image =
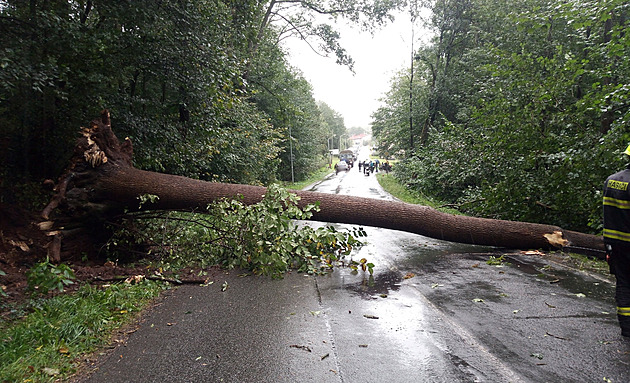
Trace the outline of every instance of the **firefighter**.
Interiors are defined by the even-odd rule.
[[[630,186],[630,162],[625,169],[608,177],[604,186],[603,208],[604,218],[604,240],[607,250],[606,258],[609,264],[611,274],[615,275],[617,282],[615,296],[617,307],[617,315],[623,337],[630,337]],[[625,156],[630,156],[630,146],[624,152]]]

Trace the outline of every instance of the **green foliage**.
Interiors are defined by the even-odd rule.
[[[81,287],[74,295],[61,295],[47,299],[32,301],[32,312],[21,319],[13,322],[0,321],[0,382],[48,382],[69,377],[77,370],[76,360],[82,355],[88,354],[109,340],[110,331],[120,326],[143,308],[148,301],[158,295],[165,285],[146,280],[136,284],[117,284],[102,288],[86,285]]]
[[[159,196],[158,195],[150,194],[144,194],[137,197],[140,202],[139,203],[139,208],[142,209],[143,205],[148,204],[152,204],[158,201],[159,200]]]
[[[619,56],[630,54],[626,3],[618,0],[598,2],[560,2],[548,0],[528,0],[523,2],[447,0],[436,2],[432,24],[440,36],[431,45],[418,50],[419,61],[414,66],[419,79],[413,88],[414,100],[415,141],[422,144],[409,151],[408,101],[403,97],[410,89],[404,73],[395,80],[384,105],[375,116],[375,136],[380,146],[405,154],[406,159],[396,167],[396,176],[400,182],[423,194],[458,206],[459,210],[473,215],[554,224],[573,230],[599,232],[601,228],[601,187],[605,177],[623,166],[621,154],[630,139],[628,128],[630,119],[630,65]]]
[[[505,257],[504,255],[498,256],[500,257],[490,256],[489,258],[486,262],[486,264],[496,266],[503,266],[510,263],[506,262]]]
[[[324,157],[326,140],[326,128],[320,120],[320,112],[312,94],[312,88],[304,78],[290,68],[278,46],[271,44],[264,44],[259,49],[259,59],[253,64],[249,79],[254,94],[251,99],[259,110],[263,111],[269,118],[272,125],[277,128],[279,138],[277,142],[279,162],[277,166],[277,176],[281,181],[302,180],[322,165]]]
[[[39,294],[44,295],[48,294],[49,291],[56,290],[60,292],[64,292],[64,287],[69,285],[74,284],[75,275],[71,268],[65,264],[53,265],[48,258],[46,260],[36,264],[26,273],[29,290],[35,295]]]
[[[309,205],[303,208],[298,207],[298,196],[273,184],[268,189],[262,201],[253,205],[246,205],[236,199],[214,203],[208,207],[209,214],[193,214],[169,213],[158,219],[147,220],[141,227],[133,227],[130,223],[109,242],[110,256],[121,259],[132,249],[136,250],[148,246],[150,254],[164,262],[165,266],[176,268],[184,265],[197,264],[203,266],[218,264],[228,268],[244,268],[256,273],[278,277],[290,269],[296,269],[302,272],[315,273],[329,270],[349,256],[352,250],[363,244],[356,238],[366,236],[365,230],[338,231],[333,227],[313,227],[296,224],[294,220],[307,220],[319,208],[315,205]],[[149,217],[142,213],[132,218]]]
[[[373,263],[369,263],[366,258],[363,258],[358,261],[351,261],[350,266],[351,269],[356,271],[360,268],[361,268],[363,272],[368,271],[371,277],[373,274],[375,265]]]
[[[0,5],[0,27],[4,38],[0,42],[0,170],[20,179],[56,178],[67,163],[78,129],[107,108],[111,111],[115,131],[121,137],[127,136],[133,141],[135,165],[140,168],[207,180],[266,185],[278,179],[289,180],[292,166],[298,181],[321,165],[326,148],[326,134],[309,84],[288,65],[279,42],[293,34],[336,56],[340,63],[351,66],[352,60],[339,42],[340,35],[328,25],[316,22],[316,13],[345,18],[366,28],[389,21],[388,12],[400,4],[396,1],[339,1],[323,4],[296,3],[289,8],[275,2],[193,0],[184,2],[171,0],[150,3],[121,1],[108,2],[76,1],[29,2],[10,0]],[[293,28],[283,28],[285,22]]]

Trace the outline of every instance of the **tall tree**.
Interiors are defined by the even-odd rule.
[[[320,113],[312,94],[312,89],[310,85],[300,74],[289,66],[285,59],[284,54],[276,44],[270,43],[259,49],[259,57],[252,65],[249,77],[250,88],[252,94],[251,100],[270,118],[270,122],[282,133],[282,140],[278,144],[281,151],[279,157],[280,161],[277,175],[282,181],[301,180],[320,167],[323,161],[322,148],[326,141],[325,131],[320,122]]]
[[[427,119],[431,134],[423,146],[416,150],[417,157],[398,166],[398,174],[407,184],[458,206],[472,214],[539,222],[549,222],[580,230],[599,230],[601,220],[600,195],[601,183],[608,173],[621,166],[619,151],[627,145],[629,65],[619,58],[630,49],[627,36],[628,22],[623,1],[585,2],[561,2],[549,0],[529,0],[521,2],[474,0],[465,8],[458,8],[456,3],[434,9],[441,10],[432,20],[438,33],[431,47],[420,49],[429,81],[418,92],[428,92]],[[393,111],[399,110],[395,103],[389,103]],[[395,136],[391,128],[388,137]]]

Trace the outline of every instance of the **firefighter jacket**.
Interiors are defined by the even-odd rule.
[[[606,244],[626,246],[630,246],[630,168],[624,170],[614,174],[607,178],[604,187],[603,207],[604,211],[604,240]]]

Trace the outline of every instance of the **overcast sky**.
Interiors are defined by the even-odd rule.
[[[400,70],[409,66],[411,54],[411,26],[408,16],[402,14],[391,24],[372,35],[344,25],[340,26],[342,46],[346,49],[355,62],[355,75],[346,67],[335,64],[335,57],[324,58],[314,53],[304,42],[294,39],[285,43],[289,51],[291,64],[301,70],[314,89],[314,96],[317,101],[323,101],[344,117],[345,126],[349,128],[356,127],[368,128],[371,121],[370,115],[380,106],[379,100],[388,91],[391,78]],[[427,36],[420,33],[420,27],[415,26],[414,50],[420,46],[420,40],[428,40]]]

